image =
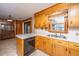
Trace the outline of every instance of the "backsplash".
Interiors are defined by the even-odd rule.
[[[62,34],[61,35],[64,35],[67,39],[66,38],[67,41],[78,42],[79,44],[79,30],[69,29],[68,33],[66,34]],[[42,34],[43,35],[54,34],[56,33],[52,33],[45,30],[39,29],[35,29],[35,33]],[[57,33],[57,35],[60,35],[60,34],[60,33]]]
[[[35,29],[35,31],[33,32],[40,34],[45,35],[49,33],[48,31],[40,29]]]
[[[67,35],[66,33],[66,35],[68,39],[68,40],[76,42],[79,42],[79,36],[75,34],[78,34],[79,32],[79,30],[70,29],[68,33]]]

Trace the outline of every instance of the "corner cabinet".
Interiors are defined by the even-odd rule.
[[[79,22],[79,4],[71,4],[69,8],[68,14],[68,18],[69,22],[68,23],[70,28],[79,28],[79,24],[78,26]]]

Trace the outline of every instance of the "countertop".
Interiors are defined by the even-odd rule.
[[[20,34],[15,36],[18,38],[23,39],[27,39],[31,37],[37,36],[41,36],[54,39],[63,40],[73,42],[79,43],[79,39],[75,37],[74,39],[73,37],[71,38],[67,37],[66,39],[62,38],[52,37],[46,36],[50,33],[43,35],[45,34],[38,34],[34,33],[31,33],[27,34]]]
[[[34,33],[31,33],[27,34],[20,34],[15,36],[19,38],[21,39],[25,39],[36,36],[36,34]]]

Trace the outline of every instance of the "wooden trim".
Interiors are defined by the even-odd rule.
[[[54,10],[55,8],[59,6],[60,7],[63,8],[61,6],[65,7],[64,6],[65,4],[66,5],[68,6],[62,9],[68,9],[70,4],[71,3],[58,3],[54,5],[44,9],[40,11],[35,13],[34,15],[44,14],[43,13],[45,14],[45,12],[49,11],[51,8],[53,11],[54,12],[61,10],[60,11],[62,10],[59,8],[58,10]],[[47,15],[48,15],[48,14],[47,13]],[[64,4],[64,5],[63,5],[63,4]]]
[[[64,31],[56,30],[50,30],[51,22],[50,22],[48,30],[49,32],[58,33],[68,33],[68,23],[67,16],[69,15],[66,15],[65,18],[64,27]],[[62,15],[68,14],[66,13],[68,12],[64,12],[60,14],[56,14],[55,16]],[[52,16],[48,16],[48,21],[50,17],[54,17],[54,15],[50,15]]]
[[[22,22],[26,23],[29,22],[30,22],[31,26],[30,24],[30,34],[32,31],[32,17],[28,18]]]
[[[23,30],[22,26],[23,20],[15,20],[15,23],[14,21],[15,26],[16,34],[22,34],[23,32]],[[18,32],[18,30],[19,30],[19,31]]]
[[[32,21],[32,17],[30,17],[24,20],[23,21],[23,22]]]
[[[18,56],[24,56],[24,40],[19,38],[16,38],[16,42],[17,46],[16,45],[17,51]]]
[[[63,3],[58,3],[54,5],[44,9],[40,11],[35,13],[34,15],[37,15],[46,10],[57,5],[61,4]]]
[[[65,12],[58,13],[60,14],[56,14],[52,15],[54,14],[48,16],[48,18],[54,17],[62,15],[64,16],[68,16],[67,13],[68,13],[68,9],[67,8]],[[59,10],[59,12],[60,12],[60,11]]]

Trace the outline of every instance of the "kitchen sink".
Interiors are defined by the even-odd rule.
[[[61,38],[66,39],[66,36],[62,35],[50,34],[46,35],[50,37]]]

